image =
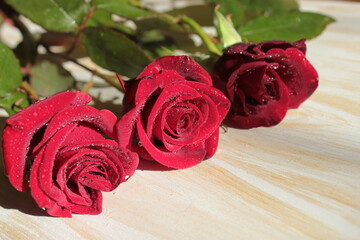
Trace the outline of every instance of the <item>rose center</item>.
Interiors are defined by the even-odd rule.
[[[274,70],[274,66],[270,65],[261,65],[255,67],[248,71],[244,71],[240,73],[236,76],[236,94],[240,104],[243,104],[243,107],[238,109],[243,109],[243,114],[247,115],[251,114],[255,111],[255,107],[259,105],[266,105],[270,101],[277,100],[279,94],[278,89],[278,82],[277,84],[278,76]]]
[[[196,113],[194,110],[186,106],[176,106],[172,108],[171,108],[168,113],[166,117],[166,120],[167,128],[165,129],[168,134],[174,137],[180,137],[186,135],[191,134],[192,130],[193,123],[197,121]]]

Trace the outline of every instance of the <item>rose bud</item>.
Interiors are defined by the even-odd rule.
[[[286,85],[288,89],[290,97],[288,108],[296,108],[310,96],[316,89],[318,85],[318,75],[316,71],[309,61],[305,58],[306,49],[305,40],[301,40],[293,43],[282,41],[271,41],[256,43],[243,42],[231,46],[224,50],[223,54],[214,66],[214,86],[219,87],[225,85],[232,73],[238,69],[242,64],[257,61],[264,61],[268,63],[277,63],[278,67],[273,69],[276,71],[280,78]]]
[[[39,101],[7,119],[3,135],[3,147],[5,171],[12,185],[19,191],[25,191],[28,181],[32,197],[41,208],[45,208],[48,213],[53,216],[70,217],[72,213],[85,214],[99,214],[102,210],[102,196],[101,191],[111,191],[133,174],[138,164],[138,156],[124,148],[120,148],[116,141],[109,139],[115,139],[114,126],[117,121],[117,117],[109,111],[96,109],[85,105],[91,101],[91,97],[81,92],[61,92],[43,100]],[[30,163],[29,178],[25,167],[27,157]]]
[[[190,58],[185,56],[166,56],[158,59],[146,67],[135,79],[125,82],[126,91],[123,102],[125,113],[117,125],[117,132],[132,131],[133,138],[126,138],[129,134],[119,135],[119,144],[125,147],[131,145],[132,150],[137,152],[142,159],[149,160],[154,160],[165,166],[178,169],[191,167],[213,156],[217,148],[219,133],[219,127],[227,113],[230,106],[229,101],[223,93],[212,86],[212,81],[210,76],[200,65]]]
[[[272,126],[278,124],[284,117],[288,109],[289,95],[287,87],[281,80],[279,76],[276,72],[277,64],[272,64],[262,61],[255,61],[257,62],[244,63],[229,76],[227,83],[220,81],[219,82],[223,84],[221,88],[228,96],[232,104],[226,119],[226,124],[230,127],[246,129],[263,126],[266,127]],[[216,82],[216,75],[214,79]]]

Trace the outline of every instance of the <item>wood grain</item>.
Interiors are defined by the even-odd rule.
[[[76,215],[70,219],[45,217],[42,210],[38,209],[28,193],[18,193],[11,187],[3,173],[3,165],[0,164],[0,240],[51,239],[92,239],[228,239],[360,239],[360,82],[360,4],[340,1],[305,1],[300,4],[303,9],[326,13],[338,19],[320,36],[308,42],[308,58],[318,70],[320,77],[320,86],[313,96],[298,109],[290,111],[283,122],[276,127],[247,130],[228,129],[222,132],[218,151],[214,157],[191,169],[164,172],[156,171],[138,171],[127,183],[123,184],[113,192],[104,194],[104,205],[103,214],[96,216],[82,216]],[[109,108],[117,109],[117,105],[108,105]],[[0,122],[3,126],[5,118],[1,117]]]

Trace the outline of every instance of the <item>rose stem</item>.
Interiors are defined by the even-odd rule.
[[[54,56],[59,57],[63,59],[74,63],[79,66],[88,71],[94,75],[99,77],[120,91],[124,91],[123,90],[120,84],[115,77],[113,79],[113,77],[102,74],[97,71],[90,68],[82,64],[76,59],[71,58],[71,57],[60,54],[53,53],[48,47],[44,46],[48,53]]]
[[[39,100],[39,97],[35,91],[30,85],[28,82],[24,81],[23,81],[20,86],[20,88],[21,88],[26,92],[27,92],[30,98],[36,101],[37,100]]]
[[[221,56],[222,54],[221,52],[215,45],[212,41],[208,34],[205,33],[199,24],[192,19],[186,16],[182,16],[180,20],[185,23],[189,25],[199,36],[200,37],[210,53]]]

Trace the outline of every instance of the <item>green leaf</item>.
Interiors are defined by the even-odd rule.
[[[175,44],[176,48],[188,53],[201,52],[205,50],[203,46],[197,46],[191,36],[192,33],[197,32],[188,24],[184,24],[183,18],[190,19],[191,22],[195,22],[196,25],[198,25],[195,21],[185,15],[180,18],[174,17],[168,14],[164,13],[160,13],[152,16],[134,20],[137,27],[137,30],[140,35],[140,39],[150,31],[152,32],[157,31],[159,35],[165,37],[167,40],[167,44],[170,41]],[[173,47],[168,45],[164,45],[163,47],[173,49]],[[199,25],[197,28],[202,31]]]
[[[262,16],[268,16],[270,15],[283,13],[293,11],[297,11],[300,9],[296,0],[267,0],[265,5],[263,0],[243,0],[246,9],[244,17],[241,22],[244,23],[255,18],[255,17]]]
[[[42,59],[30,68],[31,73],[30,80],[31,86],[36,92],[39,96],[46,97],[62,91],[69,90],[73,85],[75,80],[69,72],[63,68],[61,64],[47,59]]]
[[[110,12],[123,17],[134,18],[139,17],[143,17],[147,16],[152,15],[152,12],[146,10],[136,6],[135,6],[129,2],[131,1],[125,0],[93,0],[92,3],[93,6],[99,9],[103,9]]]
[[[281,13],[298,10],[299,8],[296,0],[266,0],[266,4],[264,0],[209,0],[207,1],[216,4],[220,4],[220,8],[219,11],[226,16],[226,15],[231,14],[233,23],[235,27],[239,26],[258,16],[266,16],[278,13]]]
[[[157,58],[162,56],[169,55],[170,51],[174,49],[176,45],[176,44],[172,38],[164,35],[161,31],[157,30],[149,30],[151,31],[142,32],[141,36],[139,38],[140,43],[143,49],[153,58]]]
[[[195,5],[182,8],[178,8],[167,12],[166,13],[175,17],[185,15],[197,22],[199,25],[204,26],[213,26],[214,12],[213,14],[214,9],[213,5],[208,4],[204,4],[202,5]]]
[[[27,0],[23,1],[19,0],[6,0],[6,2],[15,8],[19,12],[41,26],[49,30],[60,31],[76,31],[79,23],[81,22],[88,7],[82,0]]]
[[[298,4],[296,0],[267,0],[265,5],[263,0],[242,0],[246,5],[249,11],[253,12],[270,14],[284,12],[298,10],[299,8]]]
[[[142,32],[152,30],[156,30],[154,29],[175,32],[186,32],[186,30],[183,26],[179,24],[179,19],[167,14],[161,13],[159,14],[158,14],[140,19],[134,20],[135,23],[139,32]]]
[[[231,13],[233,24],[234,22],[234,26],[238,26],[241,22],[243,18],[245,13],[247,0],[241,0],[243,1],[235,0],[208,0],[215,5],[220,5],[219,12],[226,16]]]
[[[3,97],[0,97],[0,107],[4,108],[9,115],[12,115],[16,113],[22,109],[30,105],[30,102],[26,94],[20,91],[17,91],[9,93]]]
[[[331,17],[320,14],[307,12],[290,12],[286,13],[259,17],[249,22],[245,25],[239,28],[238,30],[243,38],[249,41],[281,40],[290,41],[295,41],[304,38],[310,39],[315,37],[319,35],[324,29],[327,25],[335,20]]]
[[[83,42],[91,59],[100,66],[111,71],[114,71],[122,75],[130,77],[135,77],[145,66],[151,62],[150,57],[134,42],[122,34],[109,29],[89,27],[84,30]]]
[[[240,36],[233,26],[231,22],[226,19],[217,9],[215,9],[216,25],[217,31],[223,43],[223,47],[225,48],[234,44],[242,41]]]
[[[12,91],[18,87],[19,87],[22,81],[22,75],[20,69],[19,62],[12,51],[4,44],[0,41],[0,96],[4,96],[7,93]]]
[[[86,22],[86,26],[90,27],[101,26],[107,26],[113,23],[111,13],[107,11],[101,9],[97,9],[92,15],[90,19]]]
[[[114,22],[112,19],[112,13],[109,12],[101,9],[97,9],[91,17],[86,23],[86,27],[106,27],[115,29],[127,35],[135,35],[135,30],[123,24]]]

